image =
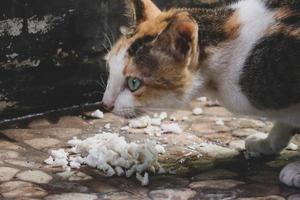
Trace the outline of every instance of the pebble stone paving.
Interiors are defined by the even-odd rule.
[[[128,120],[106,112],[103,119],[92,119],[86,115],[76,116],[64,116],[53,119],[40,119],[8,129],[0,130],[0,199],[32,200],[36,199],[55,200],[92,200],[96,199],[111,200],[151,200],[183,200],[190,199],[217,200],[221,199],[226,200],[236,199],[243,200],[300,200],[300,190],[295,188],[289,188],[278,182],[278,175],[283,166],[293,161],[300,159],[300,150],[284,150],[279,156],[250,159],[246,159],[244,155],[244,140],[247,136],[260,132],[268,132],[272,126],[272,123],[263,119],[254,119],[243,116],[237,117],[218,105],[209,101],[193,101],[188,108],[168,112],[169,118],[164,122],[175,120],[185,131],[181,134],[174,134],[170,133],[156,136],[152,136],[145,134],[143,129],[130,129],[126,132],[119,129],[127,124]],[[59,176],[62,169],[49,166],[43,162],[49,155],[50,149],[66,148],[68,140],[75,136],[79,138],[86,138],[103,129],[106,123],[112,124],[109,131],[121,133],[128,141],[142,142],[149,138],[157,141],[165,147],[166,153],[159,156],[160,163],[165,167],[172,168],[176,174],[169,174],[165,175],[151,174],[149,186],[143,187],[135,178],[113,177],[107,177],[93,168],[83,167],[79,170],[73,170],[72,175],[68,177]],[[191,111],[196,107],[203,108],[203,114],[195,116]],[[293,143],[300,146],[300,135],[293,137]],[[204,143],[209,145],[200,145]]]

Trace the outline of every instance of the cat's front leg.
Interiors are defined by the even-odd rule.
[[[294,162],[289,164],[282,169],[279,177],[281,182],[289,186],[297,187],[300,188],[300,161],[296,162]]]
[[[263,134],[256,134],[249,136],[246,140],[246,150],[251,153],[253,153],[265,155],[274,155],[280,153],[288,144],[295,132],[296,128],[289,125],[283,123],[277,122],[272,129],[268,136],[264,136]]]

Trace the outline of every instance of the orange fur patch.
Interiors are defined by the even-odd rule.
[[[161,11],[156,7],[151,0],[143,0],[145,10],[145,14],[147,18],[148,19],[152,19],[158,16],[159,14],[160,16]]]
[[[285,19],[292,16],[298,15],[300,14],[286,7],[282,8],[281,8],[277,10],[274,16],[275,19],[280,20]]]
[[[278,23],[274,25],[268,30],[267,35],[271,35],[277,33],[281,33],[286,35],[290,37],[294,37],[295,38],[300,39],[300,30],[299,26],[287,25],[279,21],[287,19],[290,17],[294,17],[296,16],[300,17],[300,13],[285,7],[286,8],[281,8],[277,10],[275,15],[274,16],[275,19],[278,20]]]
[[[227,21],[225,24],[224,29],[229,38],[231,39],[235,38],[239,36],[240,26],[241,28],[241,23],[240,21],[238,12],[235,12]]]

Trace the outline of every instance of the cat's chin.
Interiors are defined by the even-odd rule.
[[[139,117],[140,116],[144,113],[143,112],[133,108],[129,108],[131,109],[121,110],[115,110],[115,108],[112,112],[117,115],[122,117],[130,119]]]

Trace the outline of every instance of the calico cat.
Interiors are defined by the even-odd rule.
[[[246,147],[248,151],[260,153],[266,155],[276,154],[285,148],[292,137],[300,127],[300,17],[299,6],[292,7],[284,6],[277,7],[272,3],[261,0],[243,0],[215,9],[171,9],[163,12],[150,0],[128,0],[129,10],[133,20],[131,26],[120,28],[123,35],[113,47],[106,57],[109,67],[110,74],[103,100],[104,105],[115,113],[124,116],[133,116],[143,108],[152,107],[177,107],[185,104],[197,95],[204,95],[216,99],[229,110],[238,114],[266,117],[276,123],[267,138],[260,138],[255,134],[246,139]],[[283,170],[281,180],[287,184],[300,187],[300,175],[290,178],[291,170]],[[296,163],[297,168],[300,172],[300,163]]]

